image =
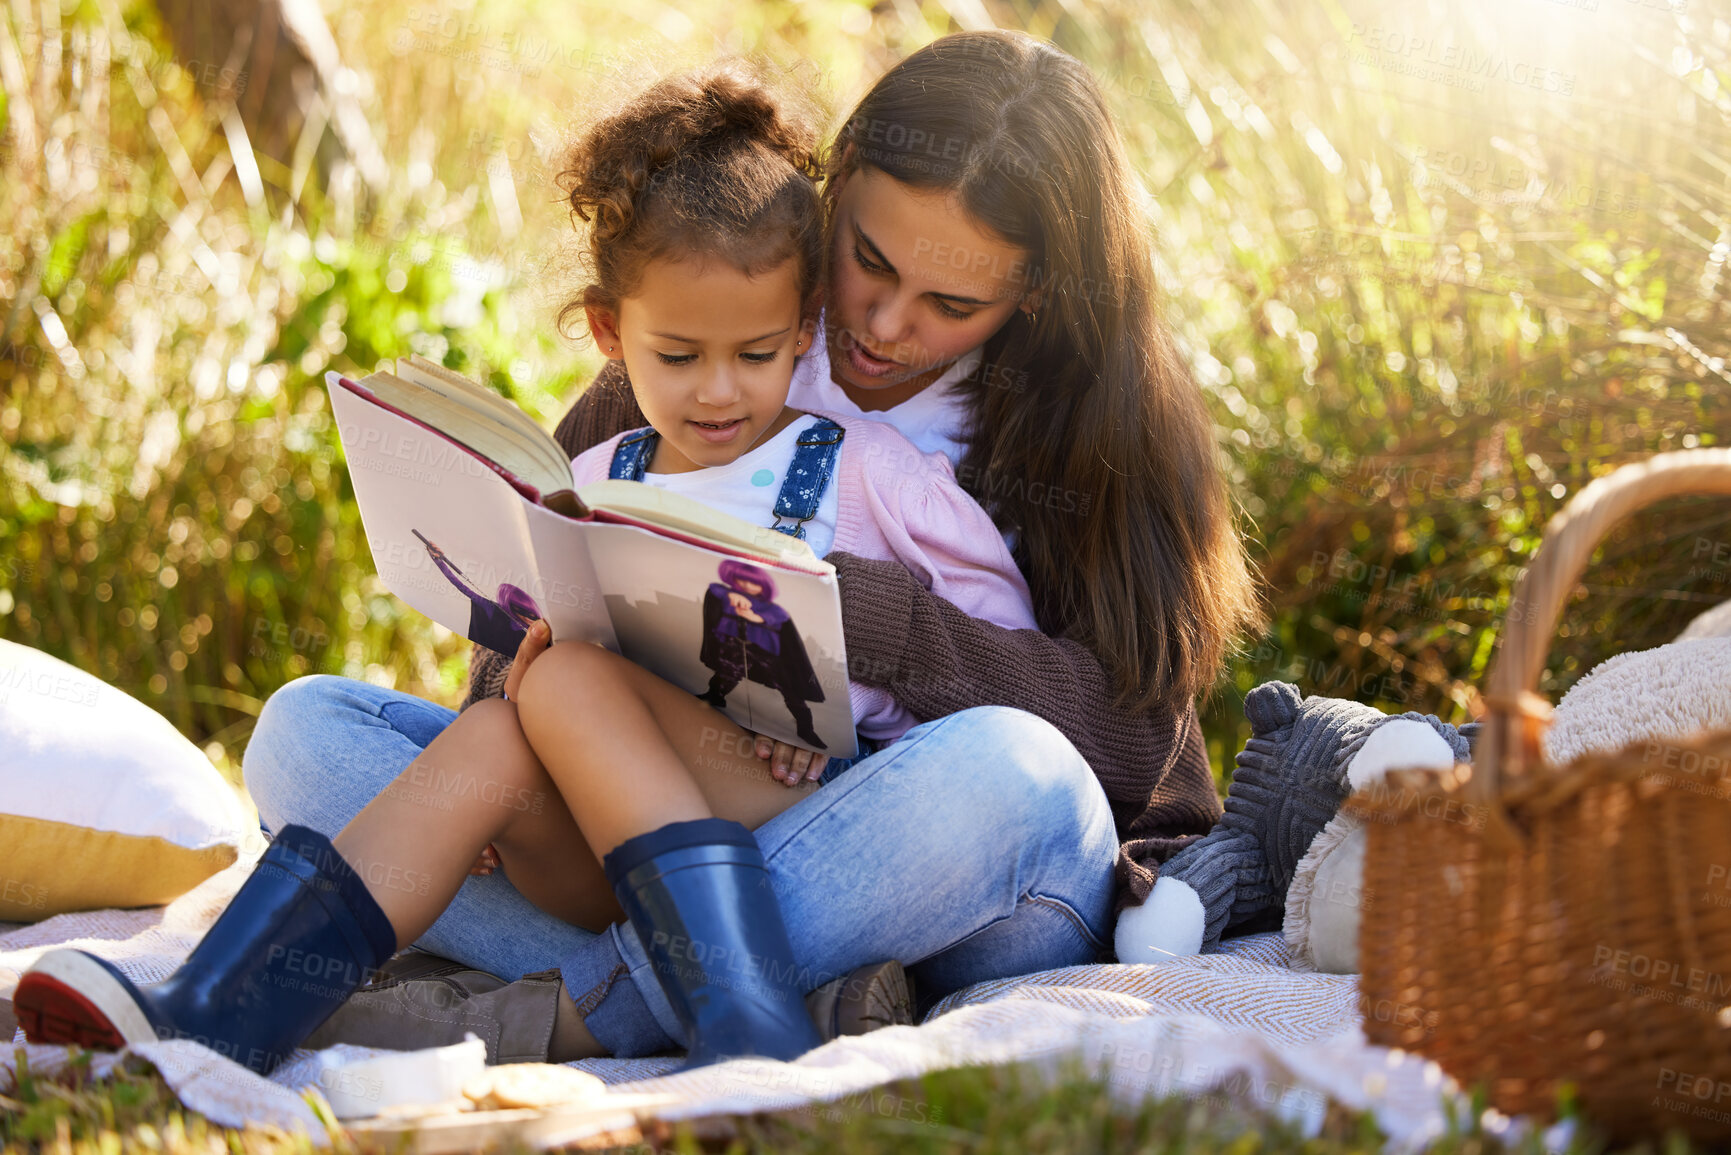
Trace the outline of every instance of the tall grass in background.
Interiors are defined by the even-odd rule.
[[[1482,684],[1513,583],[1553,514],[1591,478],[1657,451],[1720,444],[1728,430],[1726,260],[1731,254],[1731,10],[1718,6],[1620,0],[1226,5],[1170,0],[1117,35],[1107,14],[1071,39],[1096,68],[1147,96],[1145,117],[1127,119],[1147,164],[1175,308],[1209,389],[1263,569],[1275,627],[1231,672],[1235,692],[1277,676],[1319,693],[1464,720],[1469,687]],[[1731,518],[1724,504],[1678,501],[1617,530],[1566,610],[1540,690],[1554,698],[1605,656],[1667,642],[1690,617],[1731,596]],[[1247,737],[1231,692],[1207,716],[1217,764]]]
[[[388,163],[368,174],[335,149],[316,106],[291,165],[256,159],[222,94],[168,61],[151,6],[130,0],[14,0],[0,20],[6,174],[0,199],[0,635],[61,656],[154,704],[232,774],[263,698],[309,671],[362,677],[455,705],[470,646],[396,601],[376,580],[325,402],[322,370],[369,371],[380,359],[418,350],[489,383],[552,426],[598,362],[551,332],[566,219],[552,181],[564,132],[621,88],[720,51],[764,51],[839,113],[892,61],[942,32],[994,22],[1050,37],[1096,69],[1148,184],[1169,308],[1213,403],[1221,444],[1274,615],[1270,637],[1247,640],[1205,717],[1217,767],[1243,743],[1242,692],[1276,676],[1309,691],[1461,717],[1468,687],[1482,681],[1508,592],[1551,513],[1592,476],[1657,450],[1722,441],[1725,388],[1731,26],[1703,6],[1674,11],[1649,1],[1277,5],[1263,0],[1048,3],[780,1],[689,15],[667,4],[383,4],[330,9],[348,90],[367,112]],[[1660,643],[1731,587],[1731,518],[1710,504],[1682,502],[1617,534],[1570,610],[1543,688],[1554,695],[1608,653]],[[1415,76],[1414,36],[1440,47],[1436,78]]]
[[[293,172],[260,172],[230,111],[205,104],[190,75],[165,59],[149,6],[104,2],[63,14],[59,4],[14,5],[1,28],[9,153],[1,202],[0,297],[6,301],[4,343],[0,345],[0,424],[6,443],[0,487],[0,604],[7,637],[48,650],[144,698],[230,770],[265,696],[284,681],[310,671],[342,672],[449,694],[463,662],[458,646],[409,614],[377,584],[316,378],[326,364],[365,365],[401,351],[411,327],[460,357],[499,320],[494,301],[479,307],[442,265],[409,266],[368,236],[374,223],[457,229],[474,205],[415,197],[407,181],[388,189],[361,221],[351,169],[341,166],[327,186],[307,180],[316,150],[302,149]]]

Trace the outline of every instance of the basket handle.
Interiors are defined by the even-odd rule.
[[[1636,511],[1669,497],[1685,495],[1731,495],[1731,449],[1698,449],[1664,453],[1621,467],[1587,485],[1548,522],[1541,546],[1517,583],[1504,625],[1501,650],[1491,668],[1485,702],[1487,713],[1475,746],[1471,791],[1485,802],[1496,797],[1503,778],[1520,778],[1543,763],[1540,739],[1549,719],[1550,705],[1535,691],[1564,602],[1585,569],[1591,555],[1613,525]]]

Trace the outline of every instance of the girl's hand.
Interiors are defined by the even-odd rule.
[[[505,680],[504,689],[505,696],[514,702],[518,700],[518,692],[524,675],[532,662],[550,646],[550,628],[544,619],[539,619],[530,625],[520,645]]]
[[[769,761],[772,776],[790,787],[806,782],[817,782],[827,764],[829,757],[760,735],[755,735],[755,753],[758,758]]]
[[[476,862],[469,870],[469,875],[482,876],[489,875],[502,864],[495,846],[489,843],[481,852]]]

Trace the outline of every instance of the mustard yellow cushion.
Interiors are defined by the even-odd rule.
[[[0,841],[6,857],[14,863],[0,888],[0,920],[18,922],[32,921],[75,910],[166,904],[237,860],[238,846],[221,843],[198,849],[179,846],[161,837],[120,834],[34,818],[0,815]]]
[[[162,716],[126,694],[52,656],[12,642],[0,641],[0,921],[33,921],[70,911],[165,904],[235,861],[250,822],[239,796],[203,755]]]

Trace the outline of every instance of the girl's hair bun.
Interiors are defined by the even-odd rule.
[[[763,81],[733,61],[692,76],[703,102],[689,119],[690,148],[714,142],[723,147],[732,144],[753,143],[780,154],[794,169],[816,176],[816,134],[809,124],[800,123],[783,111],[781,103]]]
[[[659,80],[585,132],[569,152],[560,183],[574,216],[588,225],[590,287],[561,313],[562,320],[586,304],[611,304],[630,292],[644,260],[678,249],[723,255],[752,272],[800,255],[802,295],[816,289],[821,253],[822,210],[814,184],[821,171],[814,120],[790,110],[756,67],[736,58]]]

